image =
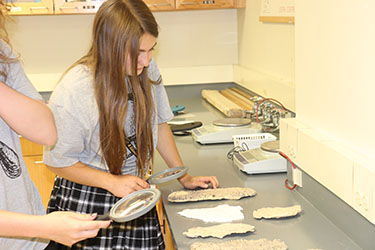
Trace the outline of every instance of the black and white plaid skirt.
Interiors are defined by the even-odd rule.
[[[99,230],[97,237],[84,240],[75,244],[70,248],[52,241],[50,243],[46,249],[100,250],[144,249],[147,250],[165,249],[163,237],[158,219],[156,208],[154,208],[149,212],[134,220],[122,223],[112,222],[108,228]],[[48,206],[47,212],[50,213],[56,211],[72,211],[90,214],[95,212],[100,215],[108,212],[111,208],[120,198],[115,197],[109,192],[103,189],[78,184],[60,177],[56,177],[54,186]]]

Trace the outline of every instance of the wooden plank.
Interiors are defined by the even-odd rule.
[[[244,111],[241,107],[224,96],[217,90],[202,90],[201,94],[204,99],[224,114],[225,116],[233,118],[240,118],[245,116],[245,112]]]
[[[281,23],[285,23],[294,24],[295,22],[295,17],[281,16],[260,16],[259,19],[259,21],[264,22]]]
[[[232,94],[233,95],[235,96],[248,105],[252,108],[254,106],[254,102],[249,99],[252,97],[252,96],[242,91],[244,93],[242,94],[240,93],[235,91],[233,87],[232,89],[229,89],[229,90]]]
[[[241,95],[244,96],[244,97],[249,99],[249,101],[252,96],[249,94],[235,87],[230,89],[233,90],[235,92],[236,92]]]
[[[242,108],[246,110],[250,110],[253,109],[253,103],[251,106],[250,100],[248,100],[242,96],[235,92],[229,89],[225,89],[220,91],[221,94],[229,99],[238,105]]]

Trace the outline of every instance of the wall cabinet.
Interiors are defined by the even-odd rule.
[[[176,0],[176,9],[181,10],[187,10],[192,9],[190,10],[203,9],[215,9],[234,8],[239,8],[243,4],[244,6],[244,2],[233,0]]]
[[[85,14],[96,13],[96,12],[99,8],[103,2],[102,0],[97,1],[83,0],[53,0],[54,2],[54,13],[57,14]]]
[[[21,146],[24,160],[28,169],[29,174],[32,180],[36,186],[41,196],[44,206],[47,207],[51,192],[54,184],[55,174],[48,170],[46,166],[42,163],[43,153],[43,146],[36,144],[25,139],[21,137]]]
[[[58,14],[56,15],[65,14],[94,14],[105,0],[97,0],[93,1],[91,0],[15,0],[14,2],[8,4],[9,14],[12,15],[48,15]],[[164,11],[187,10],[210,9],[241,8],[245,8],[245,0],[143,0],[152,11]]]
[[[9,2],[7,6],[10,15],[43,15],[52,14],[54,13],[54,9],[53,0],[23,0],[15,0],[10,3]]]
[[[175,0],[144,0],[144,1],[151,11],[168,11],[175,10],[176,4]]]

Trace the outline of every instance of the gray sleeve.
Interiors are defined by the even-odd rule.
[[[169,121],[173,119],[174,116],[170,106],[166,91],[165,90],[164,85],[161,83],[155,87],[156,89],[156,100],[157,106],[158,120],[158,124],[164,123]]]
[[[50,108],[52,109],[55,119],[58,134],[58,138],[56,144],[50,147],[44,147],[43,162],[47,165],[55,167],[65,167],[70,166],[78,162],[80,157],[81,152],[83,152],[84,148],[84,136],[82,128],[75,116],[63,106],[60,105],[50,104]]]
[[[164,123],[170,121],[174,116],[170,106],[168,98],[163,82],[159,83],[161,84],[155,85],[154,86],[154,97],[156,100],[157,111],[158,117],[158,124]],[[160,72],[154,60],[151,60],[149,67],[148,72],[150,79],[156,81],[160,79],[161,77]]]
[[[30,81],[26,75],[22,66],[20,62],[18,62],[10,64],[8,76],[7,83],[10,87],[26,96],[30,97],[30,98],[43,101],[42,97],[41,96],[37,91]]]
[[[81,101],[83,97],[80,92],[74,89],[69,89],[69,86],[64,86],[72,81],[78,84],[85,84],[77,78],[68,74],[58,85],[51,96],[49,106],[54,114],[58,137],[56,144],[51,147],[44,147],[44,154],[43,160],[45,164],[55,167],[63,167],[70,166],[80,161],[81,154],[85,149],[85,145],[87,126],[85,122],[86,114],[83,110],[83,106]]]
[[[3,64],[0,65],[1,69],[7,71],[7,78],[5,82],[4,79],[1,75],[0,80],[6,83],[10,87],[20,93],[33,99],[39,100],[43,100],[41,96],[34,87],[26,75],[20,61],[18,61],[9,64],[9,67],[5,68]],[[16,57],[11,49],[4,41],[0,39],[0,49],[3,54],[8,57],[15,59]]]

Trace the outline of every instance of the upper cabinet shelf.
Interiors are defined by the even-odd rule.
[[[9,3],[7,7],[8,7],[10,15],[39,15],[54,14],[54,9],[53,0],[15,0],[11,2],[13,3]]]
[[[105,0],[16,0],[8,5],[10,15],[35,15],[68,14],[94,14]],[[187,10],[210,9],[240,8],[245,8],[245,0],[143,0],[152,11],[166,11]]]
[[[175,0],[144,0],[144,1],[151,11],[171,11],[175,10],[176,6],[176,4]]]
[[[50,1],[54,1],[54,8],[55,14],[85,14],[96,13],[96,12],[104,1],[100,0],[95,1],[85,0],[52,0]]]
[[[233,0],[176,0],[176,9],[179,10],[187,10],[208,9],[216,9],[235,8],[241,8],[245,7],[245,0],[241,1]]]

